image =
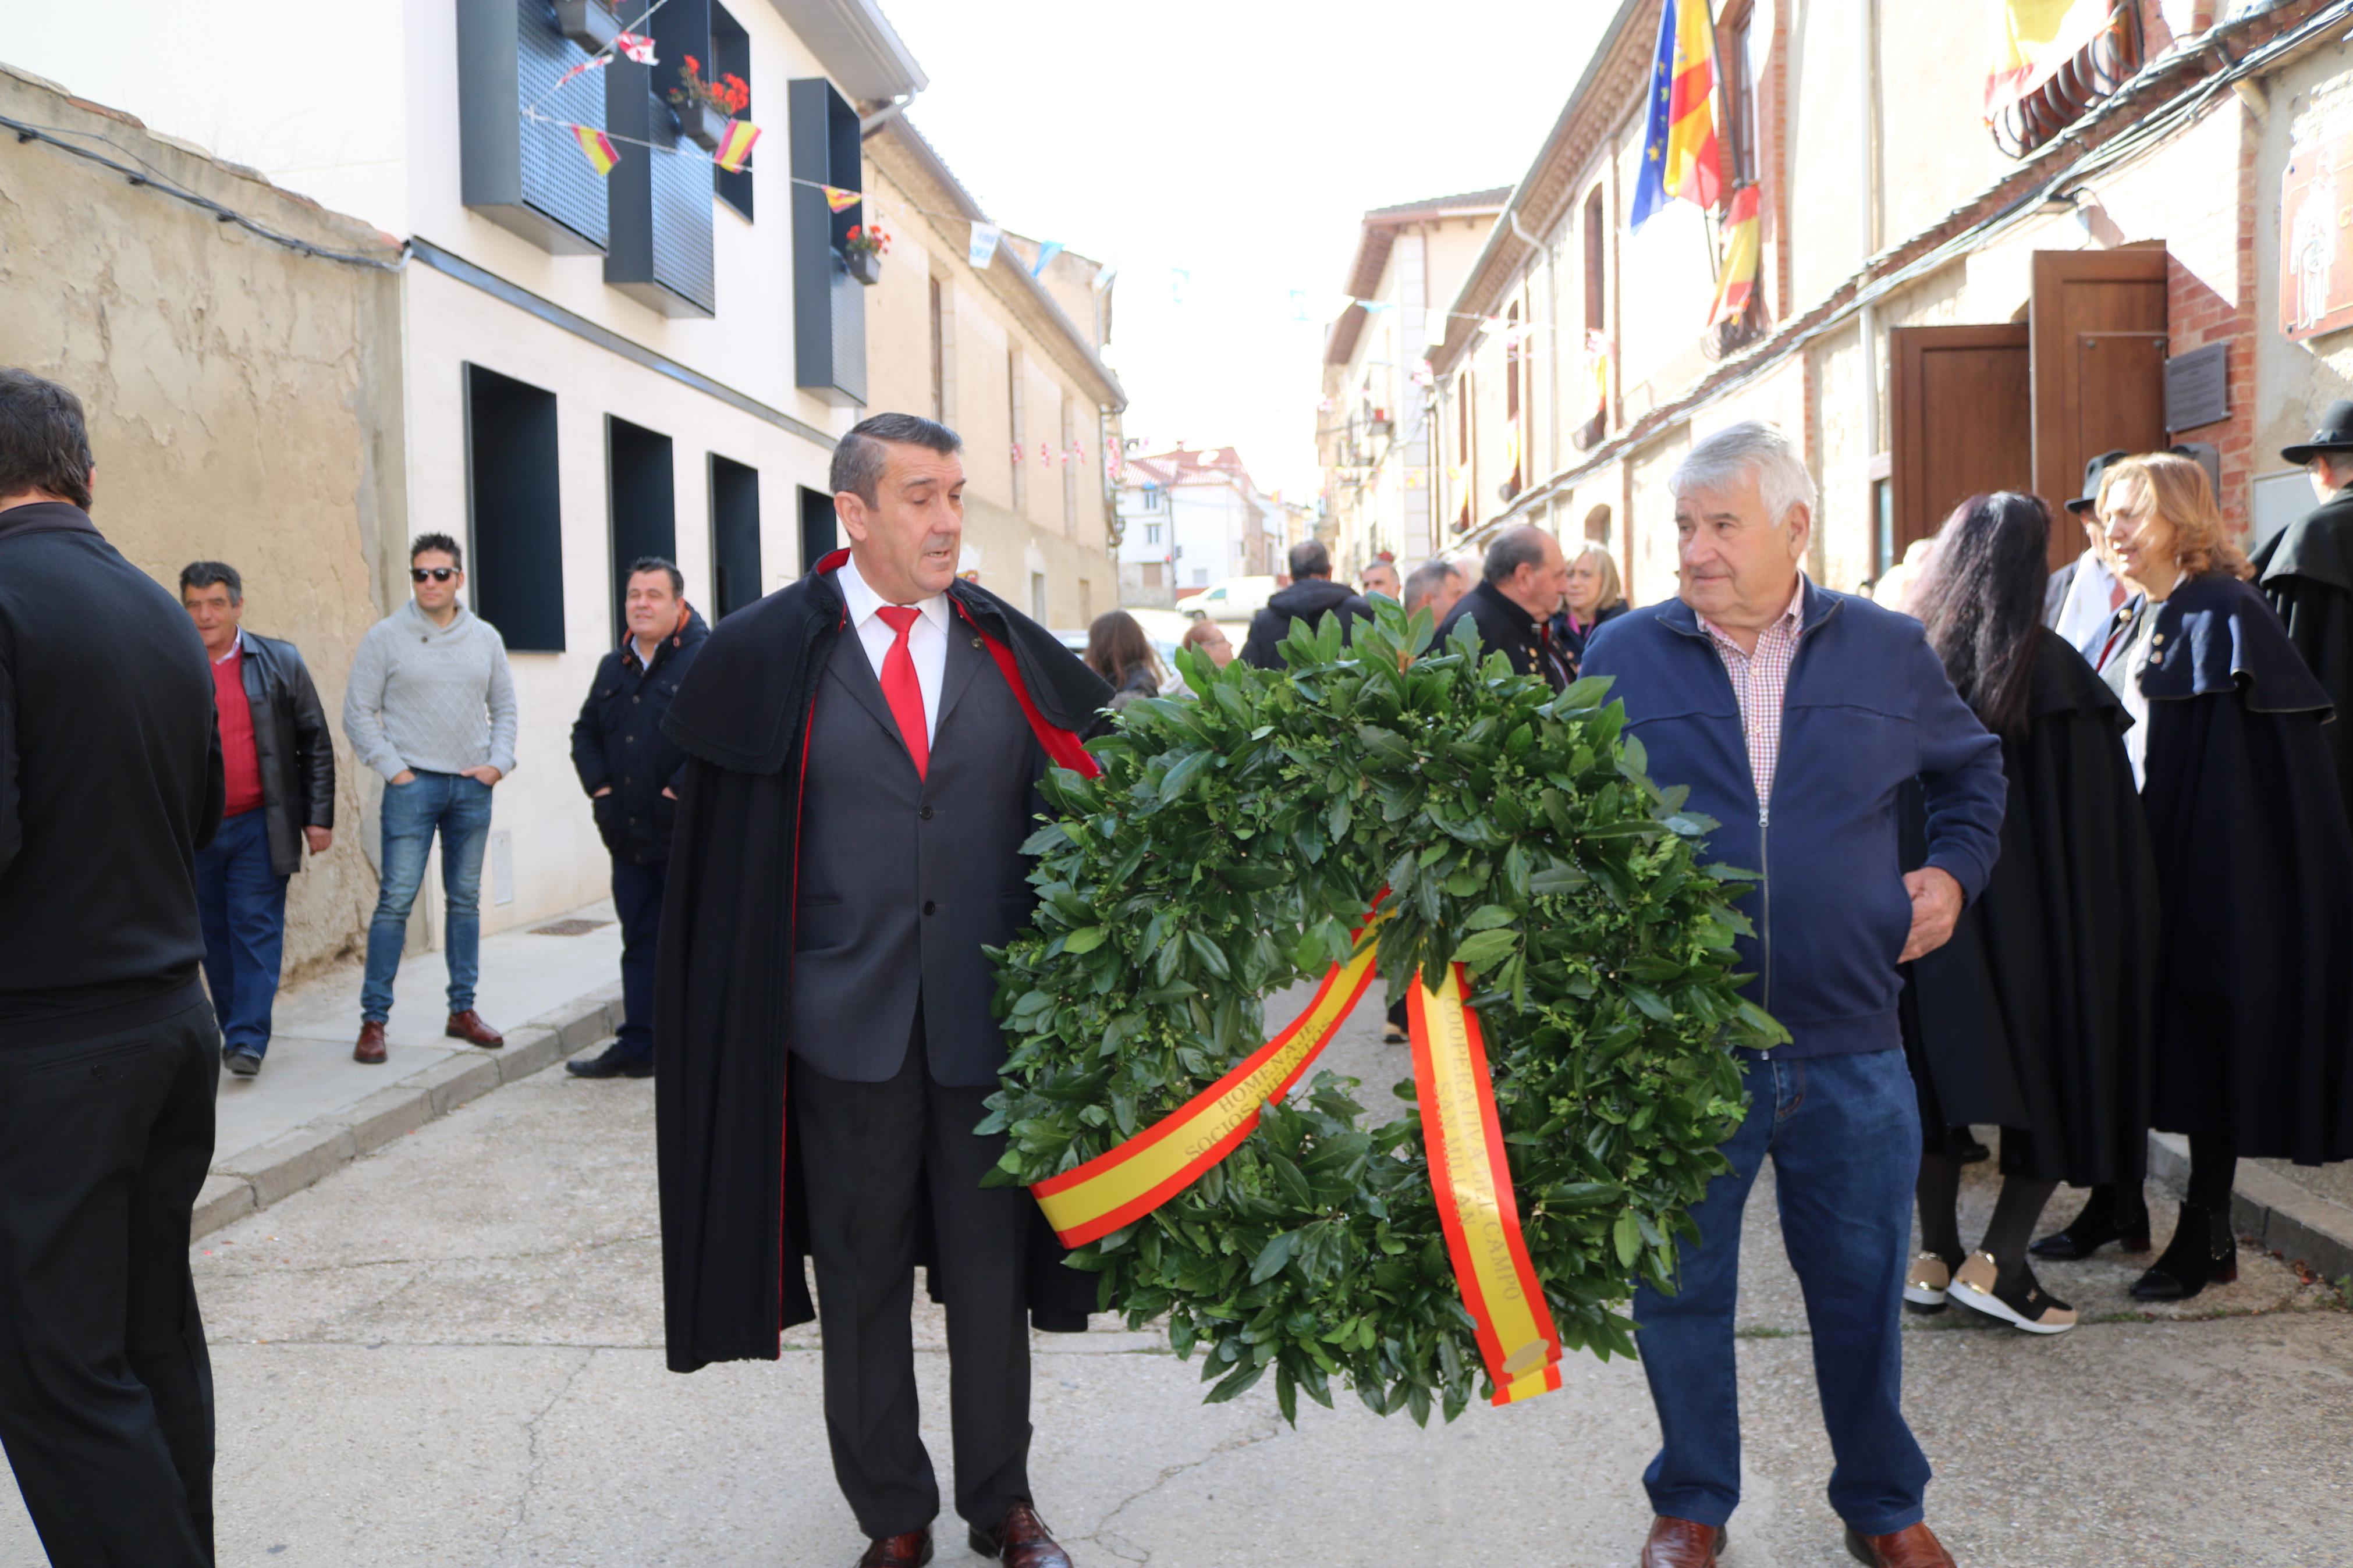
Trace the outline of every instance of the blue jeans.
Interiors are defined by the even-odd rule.
[[[381,1023],[388,1018],[410,910],[422,883],[427,859],[437,830],[441,840],[448,1010],[453,1014],[472,1008],[479,971],[479,902],[482,866],[491,816],[492,787],[465,775],[416,771],[410,784],[386,784],[382,809],[382,860],[379,900],[370,924],[362,1001],[364,1019]]]
[[[1901,1299],[1921,1142],[1915,1090],[1900,1049],[1801,1059],[1740,1050],[1752,1104],[1740,1128],[1722,1148],[1735,1169],[1715,1178],[1693,1214],[1702,1236],[1683,1247],[1677,1294],[1641,1285],[1633,1300],[1638,1345],[1662,1430],[1663,1447],[1644,1475],[1654,1512],[1720,1527],[1739,1500],[1740,1458],[1734,1327],[1743,1208],[1766,1155],[1774,1159],[1783,1242],[1804,1291],[1819,1395],[1835,1458],[1828,1500],[1844,1521],[1867,1536],[1894,1532],[1920,1521],[1930,1468],[1901,1414]]]
[[[272,870],[265,810],[258,808],[224,820],[213,843],[196,854],[196,888],[205,952],[204,968],[222,1031],[224,1052],[264,1056],[270,1037],[272,1013],[280,978],[288,879]]]

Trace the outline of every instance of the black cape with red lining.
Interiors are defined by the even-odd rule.
[[[1947,945],[1909,965],[1899,1012],[1931,1147],[1947,1130],[1984,1122],[2000,1126],[2004,1172],[2080,1185],[2141,1179],[2146,1162],[2158,919],[2157,879],[2148,835],[2121,735],[2129,721],[2119,700],[2081,656],[2054,633],[2039,626],[2026,725],[2001,742],[2007,795],[1999,858],[1984,893],[1966,910]],[[1907,868],[1923,863],[1926,829],[1916,792],[1907,792],[1904,823]]]
[[[2140,678],[2151,708],[2142,795],[2158,865],[2160,916],[2152,1124],[2162,1131],[2232,1135],[2241,1155],[2316,1163],[2353,1157],[2353,837],[2324,730],[2344,724],[2260,592],[2225,573],[2187,579],[2155,610],[2158,655]]]
[[[838,552],[794,584],[727,617],[715,627],[664,719],[663,731],[689,753],[675,826],[659,953],[655,1007],[657,1118],[668,1363],[678,1373],[724,1360],[777,1359],[782,1331],[816,1317],[805,1279],[807,1224],[790,1158],[800,1142],[788,1136],[786,1091],[798,792],[808,716],[844,614],[834,573],[847,554]],[[959,580],[948,589],[953,610],[1007,656],[1048,754],[1068,763],[1112,694],[1108,686],[1048,632],[988,591]],[[1071,1269],[1041,1214],[1030,1259],[1030,1314],[1040,1330],[1080,1331],[1096,1301],[1097,1276]]]

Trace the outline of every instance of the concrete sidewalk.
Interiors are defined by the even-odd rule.
[[[445,1037],[447,967],[440,952],[408,955],[396,980],[385,1065],[358,1065],[350,1054],[360,1022],[361,966],[357,960],[280,994],[266,1064],[257,1079],[220,1078],[214,1170],[197,1206],[192,1235],[203,1237],[259,1206],[265,1206],[500,1084],[530,1074],[614,1032],[620,1020],[619,930],[609,900],[483,939],[477,1008],[507,1037],[502,1049],[481,1050]]]

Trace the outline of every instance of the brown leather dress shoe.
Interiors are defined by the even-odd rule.
[[[1725,1527],[1710,1527],[1699,1522],[1665,1516],[1656,1516],[1639,1560],[1640,1568],[1715,1568],[1729,1537]]]
[[[869,1547],[859,1561],[857,1568],[923,1568],[934,1560],[934,1542],[931,1530],[927,1527],[922,1531],[871,1540]]]
[[[499,1048],[504,1045],[503,1036],[486,1023],[475,1010],[470,1008],[448,1016],[445,1035],[483,1048]]]
[[[1957,1568],[1955,1561],[1924,1521],[1891,1534],[1865,1537],[1850,1526],[1845,1531],[1845,1544],[1852,1557],[1868,1568]]]
[[[353,1060],[363,1064],[380,1065],[386,1061],[385,1026],[382,1021],[364,1020],[353,1054]]]
[[[1072,1568],[1071,1561],[1053,1539],[1031,1505],[1017,1502],[992,1531],[972,1527],[968,1542],[974,1552],[997,1559],[1008,1568]]]

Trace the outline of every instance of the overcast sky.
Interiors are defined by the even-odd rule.
[[[1316,489],[1313,437],[1321,344],[1366,208],[1518,182],[1617,5],[1610,0],[1454,0],[1439,9],[1401,0],[1203,0],[1185,7],[1065,0],[976,5],[972,0],[883,0],[887,13],[931,80],[909,115],[993,217],[1007,226],[1115,265],[1115,365],[1133,400],[1124,428],[1158,447],[1236,445],[1261,484],[1303,500]],[[1306,321],[1295,321],[1292,290],[1304,291]]]

